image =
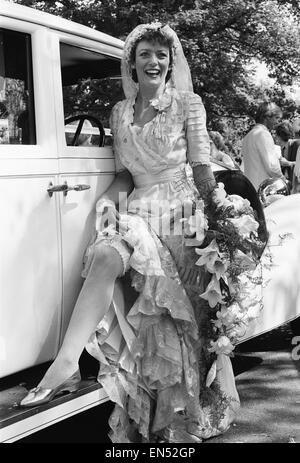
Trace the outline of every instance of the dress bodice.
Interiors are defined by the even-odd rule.
[[[117,172],[127,169],[133,176],[147,173],[154,175],[165,169],[172,168],[185,164],[187,159],[192,163],[209,164],[209,140],[206,128],[206,113],[200,97],[194,93],[188,92],[177,93],[175,89],[167,89],[158,105],[156,116],[142,127],[133,124],[135,98],[130,98],[117,103],[113,109],[111,117],[111,128],[114,139],[114,152]]]

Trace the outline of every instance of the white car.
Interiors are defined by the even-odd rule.
[[[81,273],[83,256],[94,226],[95,202],[115,177],[115,168],[108,125],[108,118],[112,105],[121,98],[120,63],[123,41],[84,26],[7,1],[0,0],[0,209],[1,215],[0,248],[1,262],[0,275],[0,376],[3,387],[2,393],[7,392],[7,409],[1,422],[0,441],[5,442],[19,438],[56,420],[107,400],[98,386],[77,398],[67,402],[68,410],[54,406],[49,416],[37,420],[32,413],[19,414],[10,407],[21,392],[13,382],[28,378],[23,371],[54,359],[62,340],[82,283]]]
[[[105,401],[107,397],[96,381],[84,381],[79,393],[56,399],[46,406],[21,411],[12,405],[26,394],[26,388],[20,384],[24,379],[31,388],[42,374],[38,367],[55,358],[66,329],[82,283],[81,273],[83,256],[94,226],[96,201],[114,179],[115,171],[108,120],[111,107],[121,98],[120,69],[123,41],[81,25],[4,0],[0,1],[0,210],[1,215],[0,244],[1,265],[0,269],[0,349],[3,410],[0,433],[0,442],[12,442],[40,429]],[[251,199],[253,207],[259,211],[262,232],[266,239],[264,213],[256,193],[238,170],[229,171],[224,165],[212,164],[217,179],[225,183],[229,193],[238,193]],[[296,307],[300,306],[300,286],[298,266],[300,249],[294,246],[291,252],[291,265],[283,268],[293,281],[285,290],[291,296],[291,287]],[[255,327],[248,336],[253,336],[295,317],[295,305],[288,311],[282,300],[275,315]],[[118,281],[114,295],[114,303],[124,308],[122,285]],[[266,314],[271,312],[279,300],[265,294]],[[269,207],[276,212],[280,207],[279,202]],[[283,222],[283,230],[288,229],[288,222]],[[280,203],[285,209],[285,198]]]
[[[111,182],[114,176],[114,162],[111,147],[106,145],[104,126],[110,103],[115,101],[116,95],[107,95],[108,110],[104,110],[95,103],[87,115],[82,101],[93,85],[100,95],[110,89],[109,83],[120,77],[120,60],[123,43],[119,40],[83,26],[28,8],[2,1],[0,5],[0,55],[1,59],[0,102],[8,108],[5,120],[7,125],[6,138],[0,145],[0,206],[2,220],[0,248],[1,260],[1,345],[2,357],[0,377],[6,376],[54,357],[64,333],[80,288],[82,259],[94,222],[93,212],[96,200]],[[95,137],[90,144],[79,142],[84,138]],[[76,133],[80,121],[84,124],[80,132]]]

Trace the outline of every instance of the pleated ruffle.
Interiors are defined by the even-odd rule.
[[[208,343],[205,337],[205,329],[198,326],[200,319],[209,324],[210,314],[207,310],[206,303],[198,297],[194,286],[184,286],[179,276],[177,268],[191,262],[192,249],[181,255],[183,247],[178,244],[182,238],[175,237],[164,240],[156,235],[142,218],[134,216],[121,217],[119,232],[107,236],[98,233],[96,240],[89,246],[84,272],[87,272],[96,246],[103,241],[112,246],[124,244],[132,251],[128,253],[126,266],[131,268],[131,283],[138,295],[134,303],[129,307],[124,307],[115,298],[109,310],[91,337],[86,347],[89,353],[99,360],[100,364],[98,379],[110,398],[116,405],[110,419],[111,432],[110,437],[114,443],[145,442],[154,442],[166,432],[183,442],[189,431],[211,437],[223,431],[232,419],[232,414],[227,413],[231,406],[231,390],[222,391],[216,384],[220,375],[218,374],[215,382],[209,390],[210,403],[205,404],[201,398],[206,394],[204,379],[211,365],[211,355],[204,352]],[[206,279],[203,268],[198,268],[198,295],[203,292]],[[224,413],[219,411],[220,405],[224,406]],[[211,326],[207,333],[211,337]],[[221,373],[226,376],[226,371]]]

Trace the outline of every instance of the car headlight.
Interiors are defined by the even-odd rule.
[[[290,189],[288,184],[283,177],[278,178],[269,178],[263,181],[260,185],[258,189],[258,195],[261,202],[265,207],[271,203],[273,199],[277,198],[277,200],[281,196],[288,196],[290,193]]]

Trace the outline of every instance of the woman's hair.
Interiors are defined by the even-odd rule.
[[[130,55],[129,60],[131,65],[135,63],[135,58],[137,45],[142,41],[146,41],[152,43],[158,43],[169,48],[170,64],[171,69],[173,62],[174,58],[173,53],[174,55],[173,46],[173,41],[161,28],[154,30],[147,30],[141,38],[140,36],[133,45],[130,51]],[[132,78],[134,82],[138,82],[136,71],[135,69],[132,69]],[[172,70],[170,69],[166,76],[166,82],[168,81],[171,75]]]
[[[277,135],[278,136],[285,142],[294,137],[294,131],[292,125],[289,121],[282,121],[281,123],[277,125],[275,130]]]
[[[261,123],[266,119],[264,118],[277,115],[281,115],[282,113],[281,109],[274,103],[272,102],[262,102],[264,103],[260,104],[258,108],[256,113],[255,120],[257,123]]]

